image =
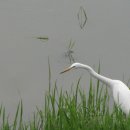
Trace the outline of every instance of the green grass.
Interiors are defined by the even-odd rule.
[[[100,84],[98,80],[97,82],[97,86],[96,90],[93,86],[93,83],[91,79],[90,82],[90,86],[88,98],[87,95],[83,92],[85,91],[81,90],[79,84],[80,80],[79,80],[76,87],[76,90],[73,89],[73,91],[69,93],[70,92],[62,92],[62,90],[59,92],[56,85],[55,86],[46,97],[45,102],[45,108],[43,111],[44,129],[47,130],[75,130],[102,130],[115,130],[130,129],[130,119],[125,117],[125,116],[121,111],[120,109],[115,106],[112,112],[110,112],[109,105],[109,98],[107,90],[105,86],[100,86]],[[58,96],[58,98],[55,97]]]
[[[63,92],[62,89],[58,91],[56,83],[55,83],[54,87],[50,88],[48,92],[45,96],[45,104],[43,108],[41,109],[36,107],[36,111],[34,113],[33,118],[32,120],[28,122],[24,122],[22,117],[23,113],[23,105],[22,101],[19,102],[14,119],[12,123],[9,123],[8,116],[9,115],[6,115],[5,109],[2,105],[0,108],[0,130],[28,130],[26,129],[35,130],[91,130],[111,130],[129,130],[130,128],[130,118],[126,118],[126,116],[122,113],[120,109],[115,106],[114,105],[114,109],[110,111],[109,104],[109,96],[106,87],[102,85],[101,86],[98,80],[95,88],[92,80],[91,78],[90,83],[89,93],[90,94],[86,95],[85,91],[82,90],[80,86],[80,78],[76,86],[73,86],[72,90],[68,92],[69,91]]]
[[[89,87],[89,91],[88,95],[83,89],[81,89],[80,83],[80,79],[75,83],[76,85],[71,88],[71,91],[63,91],[62,88],[60,90],[56,89],[59,88],[56,83],[52,87],[51,80],[51,68],[49,59],[48,57],[49,75],[49,87],[48,91],[45,96],[44,106],[45,107],[41,108],[36,107],[36,111],[34,112],[33,117],[30,121],[26,122],[23,119],[23,106],[22,99],[18,104],[18,105],[16,109],[16,113],[12,122],[9,121],[9,116],[6,112],[4,106],[0,105],[0,130],[130,130],[130,118],[125,116],[121,111],[115,104],[112,109],[109,108],[109,95],[106,86],[101,84],[98,80],[95,86],[91,78],[90,81]],[[100,73],[100,67],[99,65],[98,73]]]

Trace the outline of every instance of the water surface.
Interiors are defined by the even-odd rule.
[[[58,74],[62,69],[70,64],[69,59],[65,58],[65,53],[69,44],[70,40],[75,41],[74,51],[73,55],[76,61],[91,65],[96,71],[100,59],[101,63],[101,73],[109,77],[122,80],[124,74],[125,82],[130,78],[130,57],[129,59],[130,51],[129,52],[130,44],[130,7],[130,1],[126,0],[111,0],[107,1],[101,0],[86,0],[88,1],[80,0],[56,0],[52,1],[48,0],[1,0],[0,3],[0,70],[0,101],[11,115],[14,113],[19,100],[22,98],[24,106],[24,117],[28,119],[37,106],[42,106],[44,94],[48,89],[48,56],[49,56],[51,65],[52,75],[52,84],[57,78],[57,82],[60,88],[62,86],[64,90],[67,90],[73,82],[77,81],[80,76],[82,76],[81,84],[85,90],[88,86],[89,74],[82,70],[78,70],[61,75]],[[77,16],[77,14],[81,6],[85,9],[88,18],[87,23],[83,29],[80,28]],[[37,36],[48,36],[50,40],[43,42],[35,38]]]

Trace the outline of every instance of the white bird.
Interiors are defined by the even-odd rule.
[[[120,107],[124,113],[128,116],[130,111],[130,91],[129,89],[122,81],[118,80],[114,80],[103,76],[95,72],[90,66],[79,63],[73,63],[72,65],[63,71],[62,70],[61,74],[68,71],[72,69],[78,68],[82,68],[87,70],[90,74],[92,76],[108,86],[109,86],[112,91],[113,95],[114,103],[115,101],[116,105]]]

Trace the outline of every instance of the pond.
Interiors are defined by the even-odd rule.
[[[101,74],[114,79],[124,80],[126,84],[130,76],[130,57],[129,59],[130,51],[129,52],[130,44],[130,14],[129,16],[130,8],[129,9],[130,1],[112,0],[107,1],[99,0],[100,1],[92,0],[83,1],[85,0],[52,0],[54,1],[46,0],[1,0],[0,3],[0,70],[0,103],[4,105],[9,113],[13,115],[20,99],[22,98],[24,107],[24,116],[26,119],[30,118],[31,113],[36,109],[36,106],[43,106],[44,96],[45,93],[48,89],[48,79],[49,75],[48,70],[48,56],[51,67],[51,78],[52,86],[57,79],[58,88],[62,87],[66,90],[82,76],[81,83],[86,92],[90,77],[88,73],[82,70],[78,70],[67,73],[61,76],[59,73],[66,67],[75,61],[90,65],[97,71],[100,60],[101,66]],[[81,16],[80,16],[84,12],[88,20],[82,23]]]

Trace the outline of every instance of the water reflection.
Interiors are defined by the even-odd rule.
[[[70,64],[74,62],[75,62],[74,54],[74,50],[75,42],[74,42],[71,40],[69,44],[65,53],[65,58],[68,59]]]

